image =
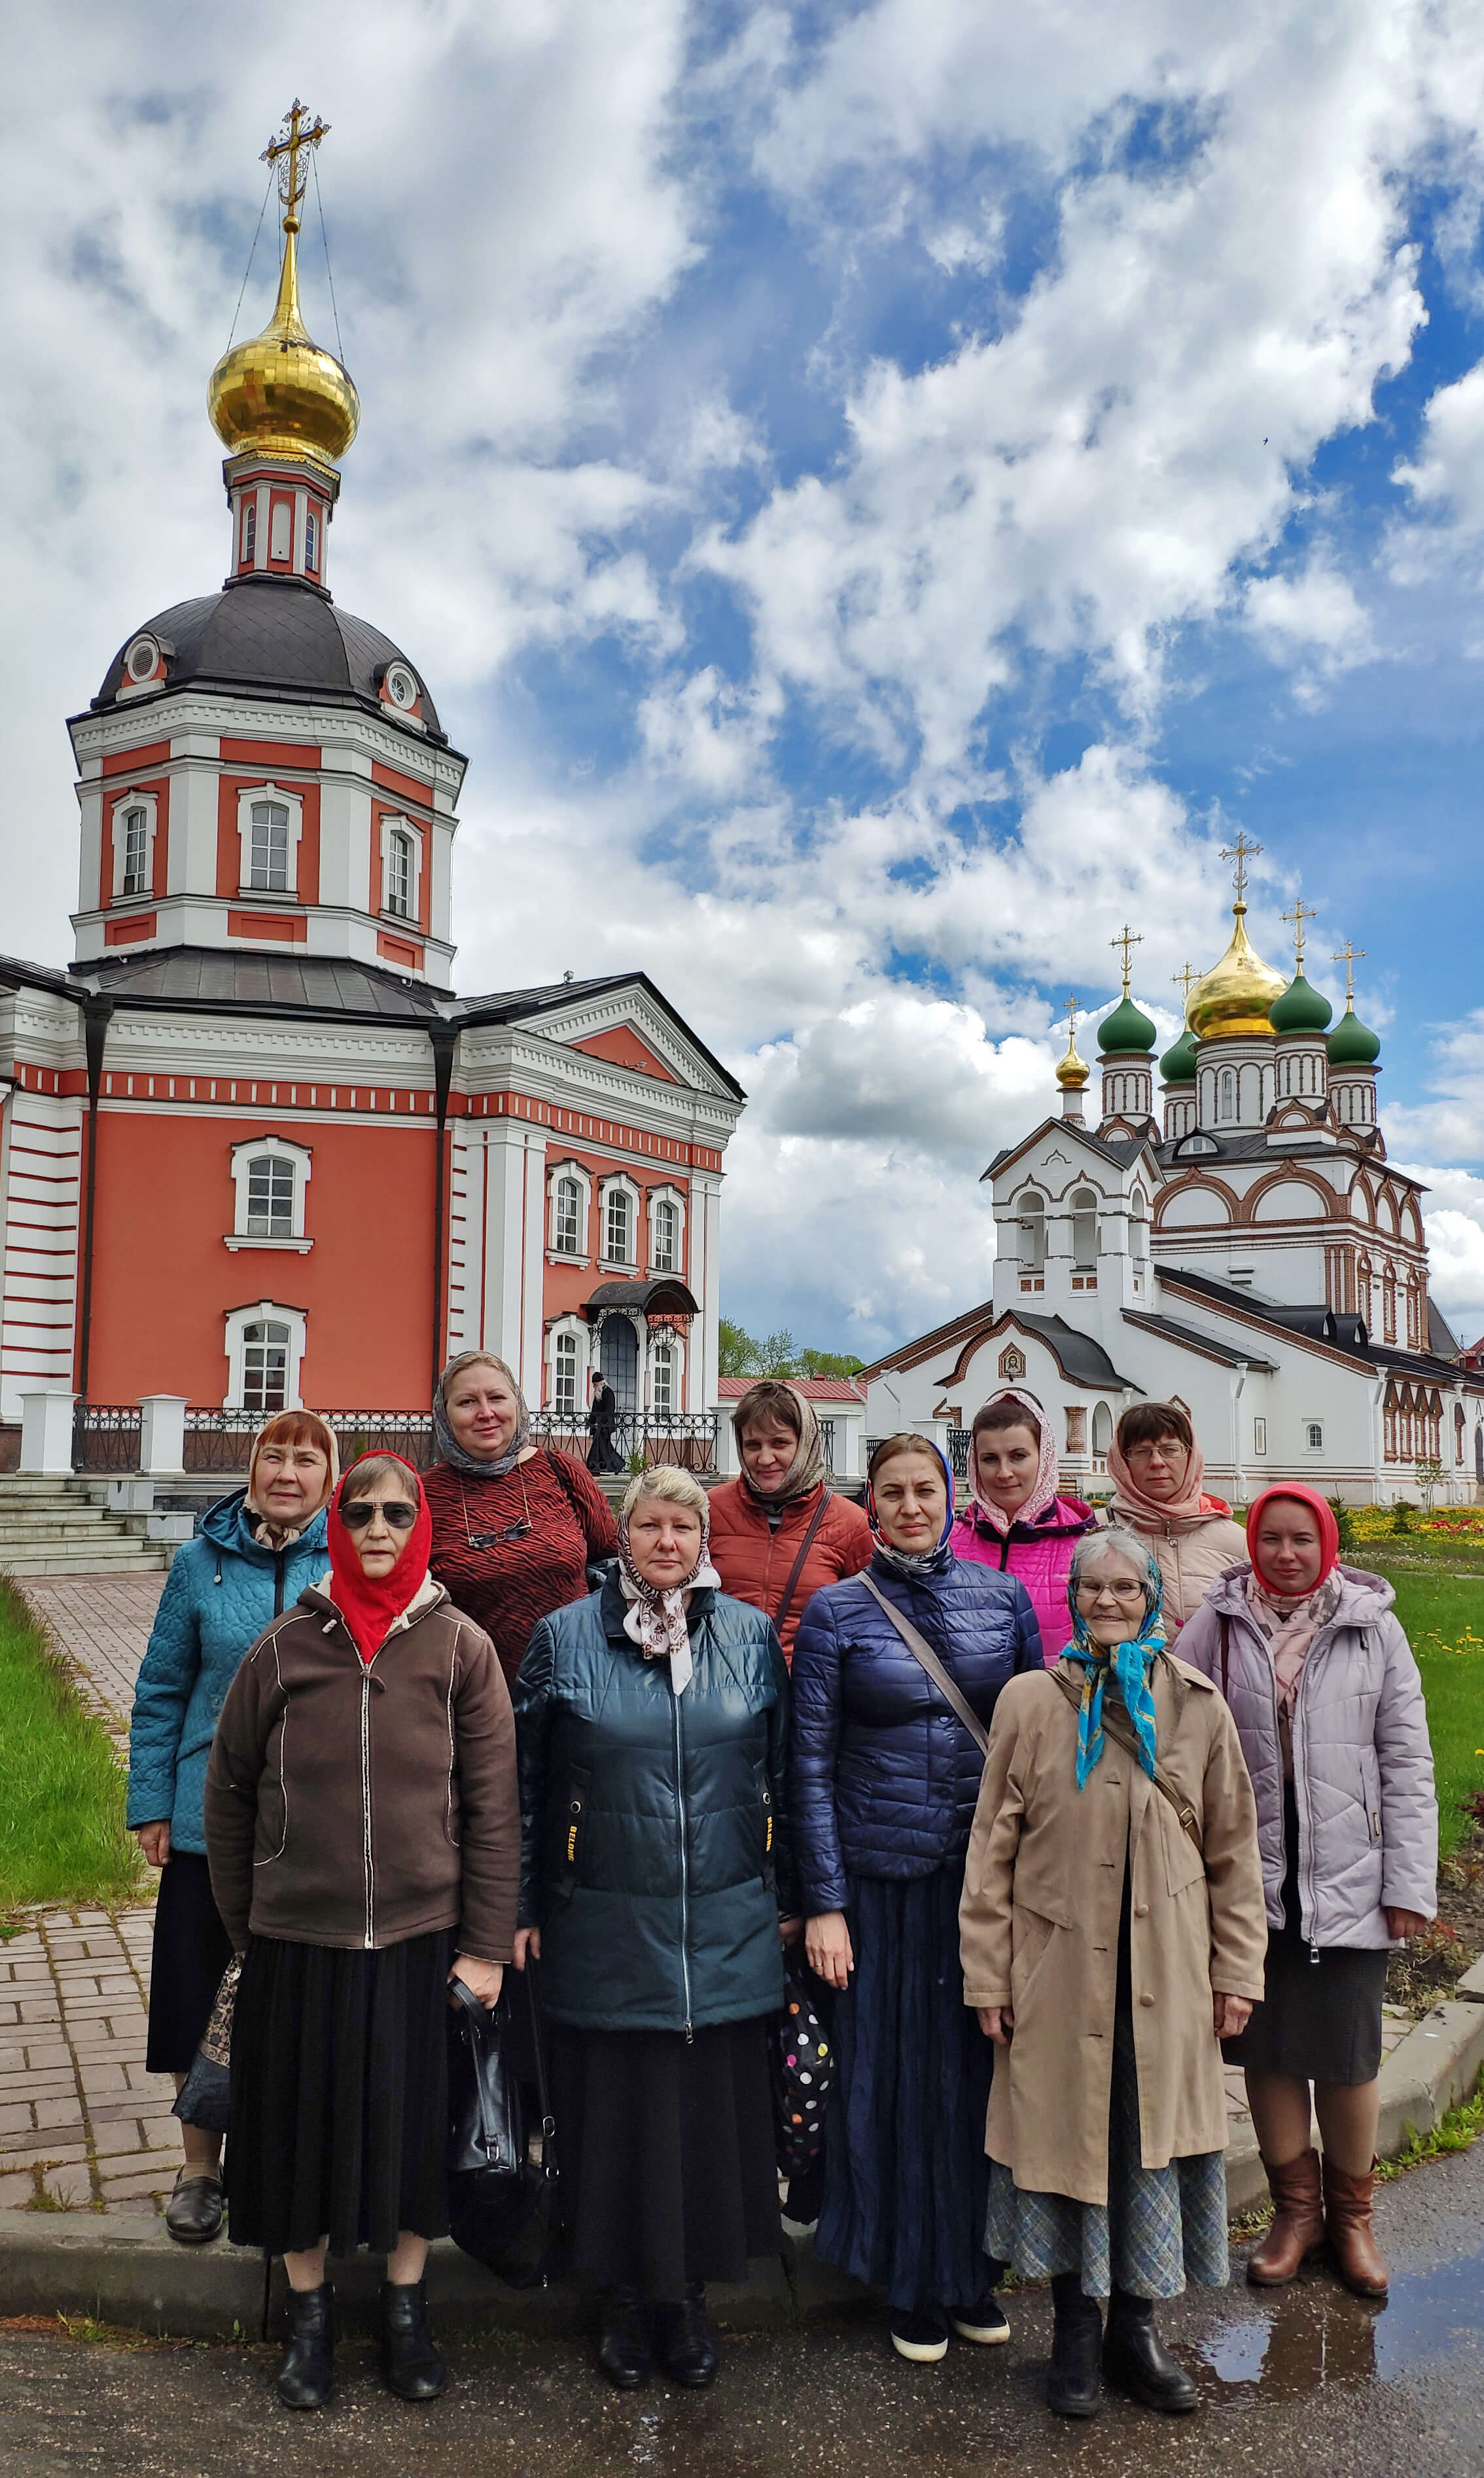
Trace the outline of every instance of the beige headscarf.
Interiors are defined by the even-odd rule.
[[[749,1495],[764,1506],[778,1506],[793,1502],[814,1490],[825,1476],[825,1457],[818,1421],[811,1403],[795,1386],[781,1380],[769,1380],[785,1386],[797,1410],[799,1426],[797,1450],[780,1487],[765,1491],[755,1485],[741,1455],[742,1426],[739,1410],[734,1416],[734,1430],[737,1436],[742,1480]]]

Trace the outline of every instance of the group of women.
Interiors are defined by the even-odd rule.
[[[255,1439],[245,1488],[214,1508],[172,1566],[136,1695],[128,1816],[161,1879],[147,2064],[175,2077],[186,2152],[165,2222],[182,2242],[210,2240],[224,2221],[220,2139],[190,2096],[230,1992],[229,2237],[285,2259],[292,2312],[279,2396],[316,2408],[334,2380],[329,2255],[385,2253],[380,2360],[395,2393],[426,2400],[445,2384],[422,2287],[427,2243],[447,2232],[447,1983],[494,2006],[507,1969],[539,1970],[561,2159],[561,2244],[598,2294],[598,2364],[614,2385],[711,2383],[718,2363],[704,2292],[780,2242],[775,2050],[788,1983],[820,2016],[830,2077],[818,2162],[790,2185],[784,2210],[822,2259],[883,2289],[893,2347],[917,2364],[1009,2337],[996,2290],[1008,2265],[1053,2288],[1052,2408],[1092,2416],[1106,2382],[1167,2413],[1195,2408],[1196,2387],[1158,2339],[1155,2302],[1227,2274],[1223,2056],[1243,2064],[1276,2212],[1247,2276],[1279,2284],[1326,2242],[1348,2287],[1385,2296],[1370,2209],[1385,1953],[1433,1915],[1437,1824],[1421,1687],[1383,1580],[1342,1566],[1329,1507],[1297,1484],[1269,1491],[1242,1528],[1215,1497],[1180,1406],[1141,1403],[1120,1424],[1105,1513],[1060,1494],[1051,1426],[1032,1395],[1006,1388],[975,1419],[966,1513],[937,1445],[907,1431],[875,1447],[863,1508],[831,1488],[813,1409],[784,1381],[755,1385],[736,1408],[741,1478],[711,1490],[668,1465],[634,1478],[617,1517],[586,1467],[536,1441],[518,1385],[503,1363],[478,1353],[452,1361],[438,1386],[432,1470],[372,1453],[339,1477],[334,1436],[312,1412],[280,1413]]]

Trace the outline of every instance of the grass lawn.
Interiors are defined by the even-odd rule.
[[[1407,1543],[1405,1555],[1394,1555],[1390,1540],[1364,1543],[1351,1552],[1346,1562],[1384,1574],[1396,1591],[1396,1612],[1417,1656],[1426,1698],[1437,1776],[1442,1854],[1446,1856],[1455,1846],[1469,1820],[1462,1801],[1484,1790],[1484,1580],[1431,1571],[1442,1559],[1416,1557],[1414,1543]]]
[[[43,1637],[12,1584],[0,1577],[0,1914],[23,1906],[116,1902],[136,1897],[140,1878],[137,1848],[125,1829],[125,1779],[105,1731],[81,1706],[68,1676],[49,1654]]]

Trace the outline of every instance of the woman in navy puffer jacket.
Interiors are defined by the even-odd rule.
[[[993,2290],[1000,2272],[981,2252],[989,2184],[984,2143],[992,2052],[964,2002],[957,1922],[965,1858],[983,1766],[983,1751],[893,1621],[896,1611],[926,1642],[986,1732],[1000,1688],[1012,1675],[1042,1668],[1041,1635],[1026,1589],[1011,1576],[952,1556],[953,1478],[932,1442],[907,1432],[884,1441],[872,1454],[868,1507],[877,1550],[868,1572],[816,1593],[803,1614],[794,1647],[792,1799],[809,1964],[837,1993],[834,2014],[835,2076],[826,2122],[824,2196],[814,2246],[817,2256],[888,2289],[893,2345],[914,2362],[943,2359],[950,2326],[971,2341],[1002,2341],[1009,2331]]]

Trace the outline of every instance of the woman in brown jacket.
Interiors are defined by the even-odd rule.
[[[512,1704],[492,1645],[427,1577],[430,1519],[416,1472],[393,1454],[368,1454],[347,1472],[329,1513],[327,1589],[309,1588],[246,1655],[222,1707],[206,1780],[206,1834],[214,1898],[242,1966],[231,2034],[230,2239],[286,2257],[293,2321],[277,2390],[288,2407],[318,2408],[333,2381],[333,2327],[324,2258],[365,2246],[389,2258],[381,2298],[381,2365],[390,2388],[405,2399],[430,2399],[444,2387],[445,2373],[428,2332],[422,2277],[428,2240],[446,2233],[446,1983],[455,1977],[492,2007],[513,1947],[518,1885],[519,1822]]]
[[[1069,1586],[1073,1636],[1056,1668],[1011,1680],[996,1707],[968,1853],[960,1914],[966,1999],[1003,2054],[992,2083],[986,2141],[992,2163],[986,2250],[1029,2277],[1051,2277],[1056,2321],[1047,2398],[1065,2415],[1093,2416],[1100,2404],[1099,2370],[1144,2405],[1177,2415],[1197,2407],[1196,2388],[1158,2340],[1151,2301],[1228,2279],[1224,2165],[1227,2115],[1219,2038],[1240,2032],[1263,1988],[1266,1915],[1252,1793],[1231,1715],[1211,1683],[1163,1650],[1160,1567],[1145,1543],[1114,1530],[1079,1541]],[[1112,2295],[1105,2340],[1097,2300]]]

